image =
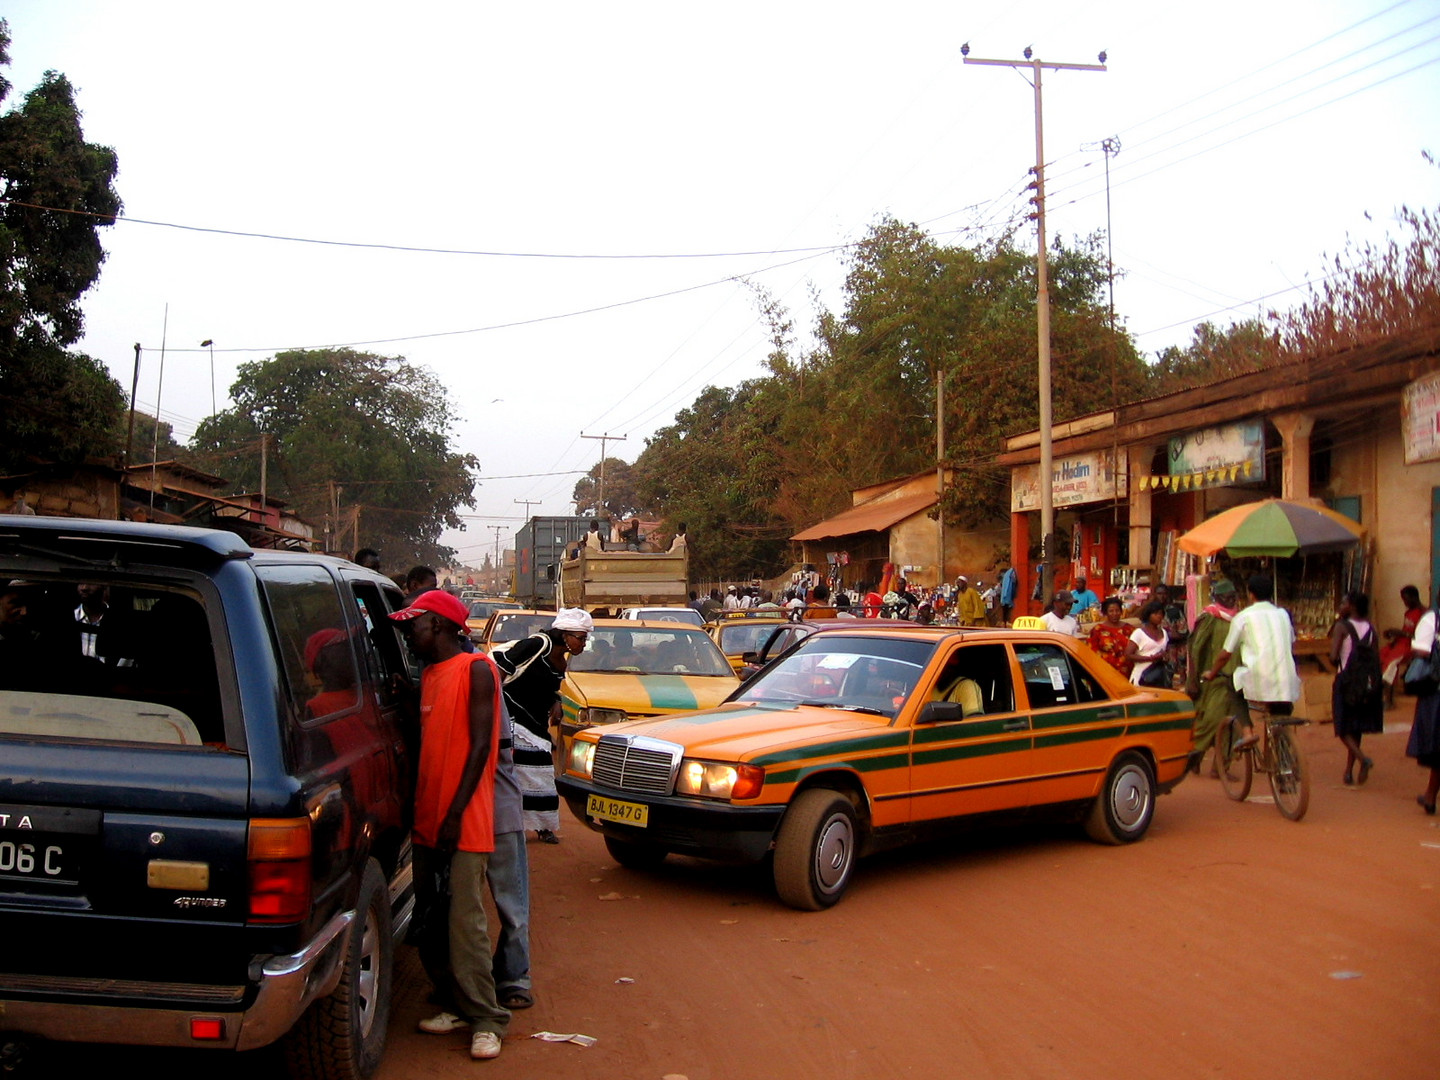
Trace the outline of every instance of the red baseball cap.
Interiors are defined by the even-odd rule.
[[[421,594],[407,607],[390,614],[389,618],[398,622],[408,621],[426,612],[430,612],[440,615],[458,626],[462,633],[468,633],[466,622],[468,615],[468,608],[464,603],[450,593],[440,589],[432,589]]]
[[[304,660],[307,669],[314,671],[315,665],[321,651],[327,647],[344,642],[348,639],[344,631],[334,628],[325,628],[314,633],[307,639],[304,649]]]

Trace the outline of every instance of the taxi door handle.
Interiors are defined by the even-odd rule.
[[[1098,720],[1108,720],[1121,718],[1125,715],[1122,707],[1112,707],[1099,710],[1096,715]]]
[[[1007,732],[1024,730],[1029,727],[1029,723],[1028,718],[1021,718],[1005,722],[1002,726],[1002,729]]]

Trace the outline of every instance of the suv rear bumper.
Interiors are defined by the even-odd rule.
[[[335,916],[303,950],[291,955],[270,957],[261,964],[258,986],[252,1006],[239,1012],[226,1008],[226,1002],[240,1003],[246,987],[181,987],[110,980],[92,980],[0,975],[0,1029],[47,1038],[56,1041],[250,1050],[268,1045],[287,1032],[312,1002],[331,993],[337,985],[356,912],[348,910]],[[220,1039],[197,1039],[191,1035],[191,1021],[216,1018],[222,1022]],[[187,1008],[146,1006],[143,998],[192,996],[197,1000]],[[90,1004],[75,999],[84,996],[106,997],[106,1004]],[[135,1004],[115,1004],[115,997],[133,997]],[[70,1001],[44,1000],[61,996],[70,997]]]

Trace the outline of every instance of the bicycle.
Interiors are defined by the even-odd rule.
[[[1215,742],[1216,766],[1222,788],[1227,796],[1234,801],[1244,801],[1250,793],[1255,771],[1267,774],[1277,810],[1288,820],[1299,821],[1307,811],[1310,791],[1309,771],[1293,729],[1306,721],[1292,716],[1271,714],[1266,703],[1250,703],[1249,708],[1254,720],[1265,724],[1267,736],[1263,755],[1257,742],[1236,750],[1234,746],[1247,732],[1240,718],[1233,715],[1220,725]]]

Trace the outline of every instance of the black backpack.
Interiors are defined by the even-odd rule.
[[[1382,692],[1382,671],[1377,643],[1373,627],[1368,630],[1364,639],[1359,638],[1351,622],[1346,619],[1346,627],[1351,639],[1352,649],[1345,666],[1337,675],[1340,685],[1342,701],[1347,708],[1359,708],[1378,700]]]

